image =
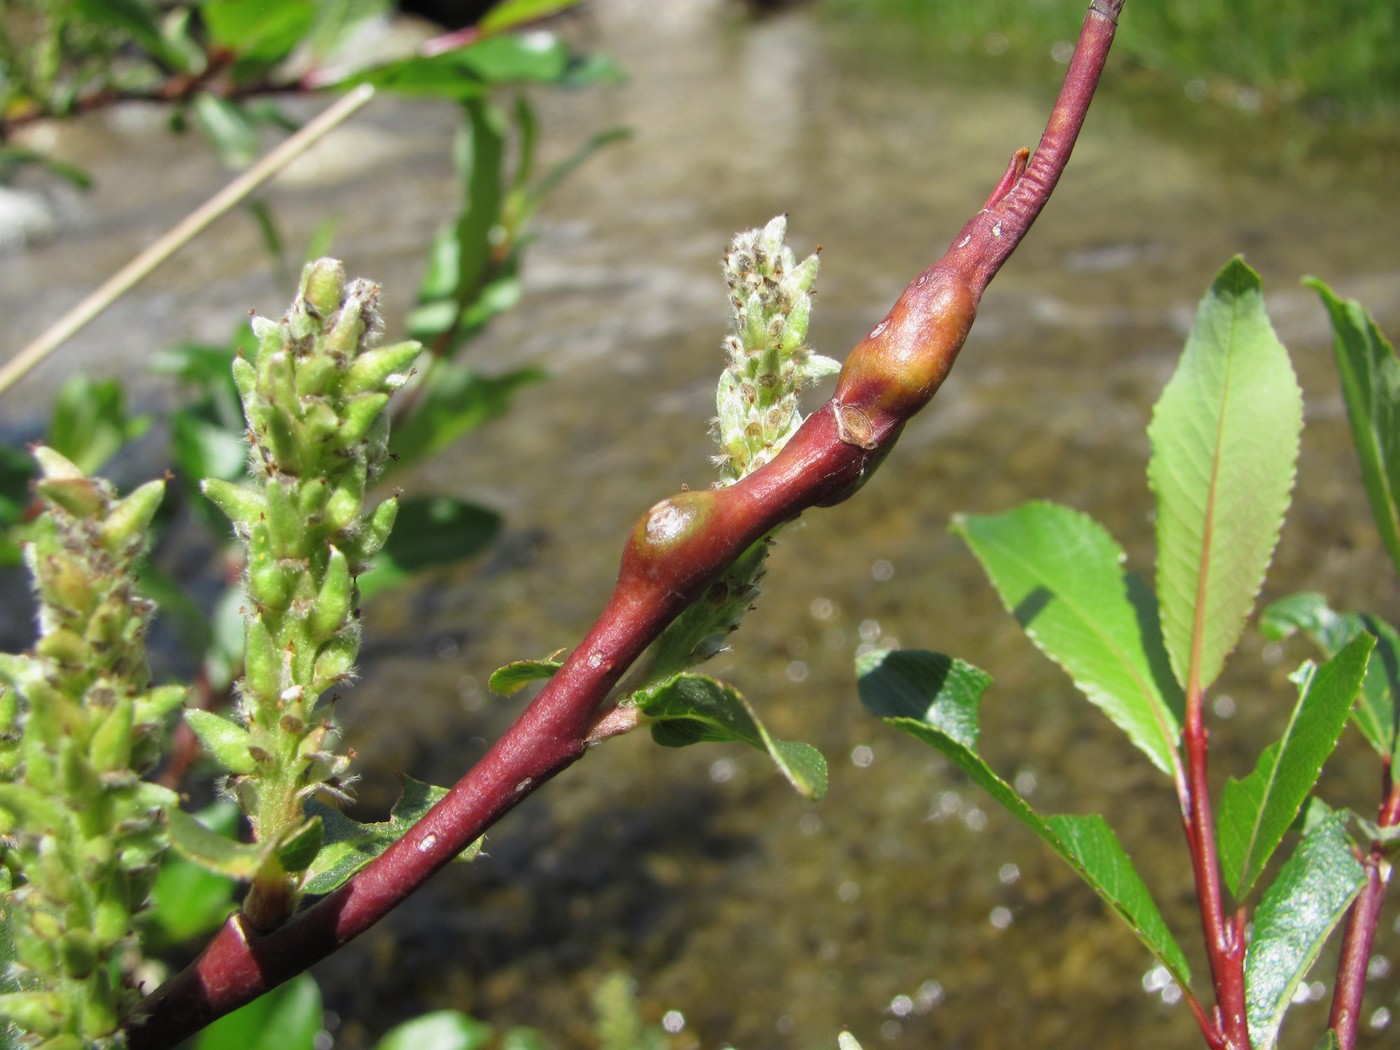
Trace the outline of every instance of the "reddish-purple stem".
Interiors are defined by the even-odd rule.
[[[1390,869],[1383,842],[1373,842],[1370,851],[1362,860],[1367,879],[1350,909],[1343,937],[1329,1026],[1336,1033],[1341,1050],[1353,1050],[1356,1042],[1358,1021],[1374,939],[1385,898]],[[1388,764],[1384,774],[1384,798],[1378,818],[1379,826],[1390,828],[1400,826],[1400,786],[1392,782]]]
[[[1208,734],[1203,725],[1201,696],[1198,689],[1189,690],[1183,740],[1186,759],[1186,785],[1183,821],[1192,864],[1203,930],[1217,1006],[1201,1029],[1212,1050],[1247,1050],[1249,1043],[1244,981],[1245,942],[1243,913],[1228,916],[1225,911],[1214,824],[1207,775]]]
[[[130,1050],[168,1048],[202,1026],[295,975],[365,931],[535,789],[582,756],[602,719],[611,687],[672,619],[756,539],[809,507],[837,503],[851,495],[888,452],[907,419],[929,401],[947,373],[970,328],[981,293],[1038,216],[1065,167],[1102,70],[1124,0],[1093,0],[1063,87],[1035,155],[1017,154],[987,205],[964,228],[946,255],[911,283],[893,309],[847,357],[833,398],[812,415],[770,464],[727,489],[683,493],[657,504],[643,517],[626,545],[616,591],[592,630],[514,725],[418,824],[349,882],[274,931],[255,935],[235,916],[218,932],[198,960],[143,1002],[126,1026]]]

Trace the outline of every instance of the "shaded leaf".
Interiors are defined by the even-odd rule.
[[[1271,1050],[1283,1017],[1300,982],[1305,978],[1324,943],[1366,881],[1365,870],[1352,854],[1343,826],[1344,814],[1338,814],[1316,825],[1308,832],[1259,903],[1245,963],[1246,999],[1251,1042],[1256,1050]]]
[[[321,994],[316,981],[308,974],[303,973],[245,1006],[221,1018],[202,1031],[194,1043],[195,1050],[315,1050],[317,1036],[324,1024]]]
[[[147,416],[128,417],[125,412],[123,387],[117,380],[95,380],[80,372],[65,381],[56,398],[51,411],[46,443],[71,461],[85,474],[94,476],[127,443],[143,434],[149,428],[150,420]]]
[[[483,16],[478,25],[482,32],[500,32],[525,22],[557,13],[577,5],[581,0],[502,0]]]
[[[163,857],[151,897],[151,907],[138,914],[138,921],[144,930],[143,937],[155,935],[154,944],[168,948],[180,945],[216,929],[236,908],[234,897],[235,880],[214,873],[170,850]],[[230,838],[236,834],[241,814],[235,804],[223,800],[201,811],[194,818],[212,831]]]
[[[192,107],[197,123],[213,145],[223,163],[234,168],[246,167],[256,159],[259,149],[259,138],[255,126],[239,104],[206,92],[201,92],[194,97]]]
[[[1332,610],[1323,596],[1316,594],[1298,594],[1273,603],[1261,614],[1260,627],[1265,636],[1277,640],[1299,630],[1307,634],[1329,659],[1361,633],[1368,632],[1376,638],[1376,647],[1368,664],[1366,676],[1352,712],[1353,721],[1379,754],[1400,762],[1400,634],[1388,623],[1370,615],[1338,613]]]
[[[1147,432],[1153,448],[1147,476],[1157,499],[1157,591],[1166,646],[1177,681],[1204,690],[1217,678],[1226,656],[1237,643],[1275,547],[1293,483],[1302,421],[1301,393],[1286,352],[1268,323],[1258,275],[1237,258],[1221,270],[1201,304],[1178,366],[1156,406]]]
[[[1218,817],[1220,866],[1227,885],[1237,900],[1246,896],[1309,795],[1348,718],[1349,711],[1363,680],[1374,639],[1363,633],[1318,669],[1306,663],[1297,677],[1301,694],[1281,739],[1264,750],[1252,774],[1242,780],[1228,779],[1221,797]]]
[[[394,529],[366,572],[359,576],[358,583],[363,598],[408,579],[416,573],[461,561],[473,556],[494,541],[501,528],[501,515],[484,507],[444,496],[426,496],[401,500]]]
[[[391,1029],[376,1045],[375,1050],[480,1050],[489,1044],[493,1033],[492,1026],[455,1010],[441,1010],[420,1015]]]
[[[1162,644],[1155,599],[1147,587],[1123,569],[1124,552],[1104,529],[1084,514],[1052,503],[1031,502],[998,516],[957,515],[952,530],[963,537],[988,574],[1004,603],[1039,649],[1064,669],[1087,698],[1101,709],[1160,770],[1172,776],[1180,763],[1177,748],[1182,697],[1170,671]]]
[[[1329,314],[1334,334],[1334,352],[1365,487],[1380,534],[1396,568],[1400,573],[1400,359],[1369,313],[1356,301],[1339,299],[1322,281],[1310,277],[1304,281],[1318,292]]]
[[[285,58],[309,32],[317,17],[316,0],[280,0],[278,4],[270,5],[263,0],[205,0],[201,5],[201,15],[213,43],[226,47],[241,59],[270,64]]]
[[[320,818],[324,831],[324,843],[315,860],[306,868],[302,891],[316,896],[333,891],[407,833],[413,825],[446,795],[448,790],[405,777],[402,793],[386,821],[363,824],[318,801],[312,801],[307,808],[308,813]],[[455,858],[460,861],[472,861],[479,853],[485,839],[479,839]]]
[[[896,654],[886,649],[859,656],[856,666],[864,705],[892,726],[937,749],[1059,854],[1128,925],[1183,989],[1189,988],[1189,966],[1143,882],[1109,826],[1098,815],[1040,817],[1010,785],[990,769],[967,741],[977,737],[965,727],[977,724],[977,710],[984,682],[967,675],[935,677],[947,656],[927,662],[936,673],[922,691],[935,698],[928,706],[930,720],[910,716],[908,673],[917,665],[902,653],[891,674],[883,666]]]
[[[1329,1029],[1319,1040],[1314,1049],[1315,1050],[1341,1050],[1341,1045],[1338,1035],[1334,1029]]]
[[[563,663],[552,658],[547,660],[527,660],[515,661],[496,669],[489,678],[488,687],[497,694],[508,697],[532,682],[550,679]]]
[[[978,740],[977,708],[979,699],[991,683],[991,677],[975,666],[939,653],[920,650],[878,650],[857,658],[858,687],[862,703],[880,718],[910,718],[933,727],[967,748],[975,750]]]
[[[432,372],[421,388],[415,411],[390,436],[390,452],[399,457],[398,466],[414,462],[440,451],[471,430],[506,412],[514,393],[521,387],[541,380],[546,376],[542,370],[531,368],[520,369],[497,376],[482,376],[468,367],[439,362],[432,367]]]
[[[193,816],[173,806],[168,813],[172,847],[180,856],[212,873],[236,880],[250,880],[258,870],[267,851],[263,845],[242,843],[208,828]]]
[[[702,742],[741,742],[768,753],[794,788],[805,797],[816,800],[824,794],[827,786],[827,763],[819,751],[807,744],[774,739],[745,699],[733,688],[705,675],[682,674],[657,687],[639,692],[634,697],[637,706],[651,723],[653,738],[662,746],[681,747]]]

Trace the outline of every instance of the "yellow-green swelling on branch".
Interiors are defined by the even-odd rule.
[[[185,698],[184,687],[151,687],[143,636],[155,607],[136,593],[136,566],[146,547],[148,526],[163,496],[164,482],[150,482],[120,500],[106,481],[89,477],[51,448],[34,450],[42,473],[35,486],[44,510],[28,534],[25,551],[39,606],[39,637],[29,654],[0,654],[0,845],[5,913],[15,952],[6,993],[0,995],[0,1019],[12,1021],[48,1050],[77,1050],[115,1045],[119,1021],[139,996],[134,976],[141,961],[132,918],[145,904],[167,837],[161,813],[176,801],[173,792],[139,779],[160,757],[164,723]]]
[[[305,817],[306,802],[318,794],[344,798],[349,780],[349,758],[334,751],[335,735],[328,712],[317,704],[326,691],[351,676],[359,644],[357,576],[387,539],[398,505],[394,498],[367,508],[366,491],[386,460],[389,397],[405,380],[420,347],[414,342],[374,348],[380,325],[377,312],[378,286],[363,280],[347,281],[341,263],[324,258],[306,267],[298,295],[282,322],[254,319],[259,346],[255,360],[237,359],[233,371],[248,423],[252,481],[243,485],[208,479],[203,491],[230,519],[247,555],[245,675],[240,683],[240,716],[236,721],[205,713],[188,717],[192,728],[229,773],[228,785],[250,819],[259,850],[244,914],[257,929],[269,929],[284,921],[296,904],[304,871],[322,843],[319,819]]]

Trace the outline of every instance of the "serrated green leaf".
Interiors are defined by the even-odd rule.
[[[963,538],[987,572],[1007,609],[1015,616],[1037,647],[1065,670],[1088,699],[1101,709],[1160,770],[1173,776],[1179,768],[1178,742],[1182,697],[1162,647],[1156,602],[1148,587],[1123,569],[1124,552],[1104,529],[1084,514],[1052,503],[1032,502],[1000,515],[955,517],[952,530]]]
[[[653,738],[663,746],[680,747],[702,742],[741,742],[768,753],[784,776],[800,794],[810,799],[819,799],[827,788],[827,765],[823,755],[808,744],[774,739],[745,699],[733,688],[705,675],[682,674],[657,687],[634,694],[635,703],[651,724]]]
[[[308,804],[307,812],[321,820],[324,831],[324,844],[316,858],[306,869],[301,891],[314,896],[331,892],[407,833],[413,825],[446,795],[448,790],[405,777],[402,793],[387,821],[361,824],[337,810],[316,800]],[[472,861],[479,853],[485,839],[479,839],[455,858],[460,861]]]
[[[464,366],[441,364],[433,367],[433,374],[424,385],[416,411],[390,436],[390,452],[399,457],[397,465],[414,462],[440,451],[471,430],[505,413],[515,392],[521,387],[545,379],[545,373],[540,369],[526,368],[495,376],[483,376]]]
[[[515,661],[496,669],[489,678],[488,687],[494,692],[502,696],[508,696],[517,692],[531,682],[546,680],[552,677],[562,665],[560,661],[552,659],[545,660],[527,660]]]
[[[1366,881],[1365,870],[1353,855],[1343,827],[1344,814],[1338,814],[1316,825],[1303,839],[1259,904],[1245,962],[1246,1000],[1251,1043],[1256,1050],[1272,1050],[1283,1017],[1300,982],[1305,978],[1324,943]]]
[[[239,880],[250,880],[261,865],[267,851],[263,845],[242,843],[211,830],[193,816],[173,806],[168,812],[172,848],[182,857],[212,873]]]
[[[1098,815],[1040,817],[1013,788],[992,771],[966,740],[976,740],[977,708],[986,682],[965,674],[926,681],[921,692],[934,698],[928,705],[933,721],[906,715],[910,707],[909,671],[916,666],[904,653],[891,673],[884,668],[892,653],[885,651],[863,655],[856,663],[863,704],[889,724],[937,749],[1062,857],[1127,924],[1183,989],[1189,988],[1190,974],[1186,958],[1171,934],[1151,896],[1111,829]],[[944,667],[948,657],[928,653],[930,668]]]
[[[881,718],[911,718],[936,728],[967,748],[975,750],[978,742],[977,704],[981,696],[991,683],[991,677],[975,666],[939,653],[920,650],[885,650],[863,653],[856,661],[859,693],[863,704]]]
[[[1393,626],[1378,618],[1367,615],[1338,613],[1332,610],[1323,596],[1316,594],[1298,594],[1273,603],[1261,613],[1260,628],[1267,638],[1280,639],[1299,629],[1307,634],[1329,659],[1361,633],[1368,632],[1376,638],[1376,647],[1368,664],[1366,676],[1352,712],[1352,719],[1373,748],[1384,758],[1400,761],[1400,635]]]
[[[1217,678],[1226,656],[1237,643],[1275,547],[1293,483],[1302,421],[1302,397],[1286,351],[1268,323],[1258,275],[1237,258],[1222,270],[1203,299],[1178,367],[1155,407],[1148,432],[1153,449],[1147,476],[1157,501],[1157,590],[1165,643],[1176,678],[1185,686],[1204,690]]]
[[[304,973],[245,1006],[219,1019],[201,1032],[194,1044],[195,1050],[314,1050],[317,1035],[325,1025],[320,989],[313,977]]]
[[[366,572],[358,577],[360,596],[364,598],[408,579],[417,573],[455,563],[472,557],[491,544],[499,533],[503,519],[496,512],[475,504],[442,496],[425,496],[401,500],[395,520],[396,526]]]
[[[1329,314],[1334,334],[1334,352],[1365,487],[1380,534],[1396,568],[1400,573],[1400,359],[1369,313],[1356,301],[1339,299],[1322,281],[1310,278],[1304,281],[1318,292]]]
[[[1305,664],[1300,681],[1300,696],[1281,739],[1264,750],[1253,773],[1242,780],[1229,779],[1222,793],[1218,816],[1220,864],[1227,885],[1237,900],[1247,895],[1312,789],[1346,722],[1353,702],[1361,685],[1375,639],[1363,633],[1318,669]]]
[[[455,1010],[441,1010],[424,1014],[394,1027],[376,1045],[375,1050],[480,1050],[489,1044],[494,1031],[492,1026]]]

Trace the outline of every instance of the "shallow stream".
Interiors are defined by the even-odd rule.
[[[532,1023],[562,1046],[591,1045],[590,992],[610,970],[634,974],[644,1014],[683,1027],[677,1046],[828,1049],[845,1025],[870,1046],[970,1048],[1199,1045],[1189,1011],[1143,984],[1152,964],[1131,935],[1036,840],[929,752],[869,717],[856,701],[852,657],[861,645],[938,648],[989,669],[996,681],[983,703],[983,751],[1046,812],[1106,812],[1186,945],[1198,942],[1172,789],[1031,647],[947,526],[951,514],[1050,498],[1094,514],[1151,576],[1152,529],[1144,427],[1209,279],[1237,251],[1262,272],[1272,315],[1305,388],[1307,421],[1297,494],[1264,598],[1310,589],[1398,622],[1400,597],[1369,519],[1333,370],[1324,313],[1298,278],[1313,273],[1368,303],[1392,337],[1400,333],[1400,207],[1377,158],[1322,156],[1288,117],[1206,112],[1195,102],[1152,95],[1121,74],[1106,82],[1061,189],[987,296],[958,370],[859,497],[785,531],[757,609],[712,671],[739,686],[781,735],[814,742],[831,760],[831,793],[818,805],[797,798],[759,753],[712,746],[667,753],[642,736],[611,741],[505,819],[474,866],[451,868],[407,906],[320,970],[342,1047],[361,1048],[391,1024],[427,1008],[458,1007],[498,1024]],[[718,0],[598,0],[569,29],[629,71],[626,86],[538,97],[547,149],[559,158],[590,133],[624,124],[634,135],[591,161],[547,203],[528,262],[526,301],[472,352],[485,370],[539,363],[552,378],[521,393],[516,411],[400,483],[489,503],[507,515],[504,541],[479,561],[368,605],[363,680],[337,709],[361,758],[365,807],[388,807],[398,769],[445,784],[479,756],[520,706],[484,689],[495,666],[574,644],[607,598],[625,530],[658,497],[712,480],[707,432],[727,310],[717,259],[729,235],[786,210],[796,250],[824,249],[812,335],[818,351],[841,357],[979,206],[1015,147],[1034,144],[1057,83],[1029,84],[992,53],[950,66],[906,29],[834,25],[811,6],[752,24]],[[201,144],[170,138],[153,115],[126,110],[62,130],[58,148],[94,171],[96,191],[61,203],[62,224],[46,239],[0,256],[0,304],[7,354],[226,179]],[[385,286],[390,328],[411,301],[428,237],[452,210],[451,109],[379,100],[266,195],[293,247],[330,215],[340,219],[334,251]],[[180,338],[220,341],[249,306],[276,315],[291,291],[272,277],[252,222],[225,221],[0,401],[6,434],[33,436],[52,389],[75,368],[129,377],[140,406],[157,407],[172,395],[141,368],[151,350]],[[1301,647],[1265,646],[1252,625],[1216,694],[1215,773],[1243,775],[1288,714]],[[1369,810],[1377,776],[1368,751],[1350,738],[1331,762],[1328,797]],[[1320,1001],[1302,1006],[1284,1045],[1310,1046],[1326,1014]],[[1382,973],[1366,1005],[1400,1012],[1400,984]],[[1377,1022],[1361,1045],[1388,1046],[1395,1033]],[[1400,937],[1387,928],[1377,952],[1400,957]]]

